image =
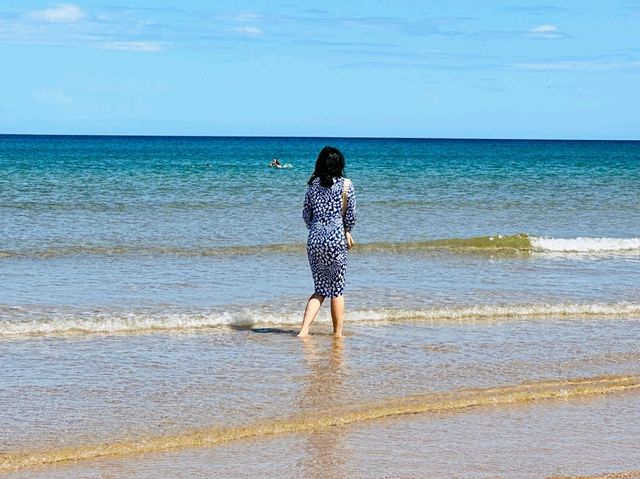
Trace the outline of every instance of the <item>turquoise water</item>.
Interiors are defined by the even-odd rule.
[[[304,250],[306,231],[301,220],[301,200],[319,148],[329,143],[342,149],[347,159],[347,174],[356,184],[360,215],[354,234],[359,246],[351,255],[347,293],[355,319],[363,319],[372,308],[380,318],[406,315],[406,309],[431,314],[439,308],[481,307],[510,304],[515,313],[528,313],[527,304],[581,304],[634,302],[639,298],[640,222],[640,142],[617,142],[283,138],[217,138],[2,136],[0,140],[0,280],[1,334],[37,331],[44,321],[51,330],[70,328],[98,329],[110,318],[128,322],[112,328],[136,329],[154,325],[153,319],[162,316],[165,325],[212,325],[239,322],[296,322],[301,303],[312,287]],[[267,168],[272,156],[294,167],[281,170]]]

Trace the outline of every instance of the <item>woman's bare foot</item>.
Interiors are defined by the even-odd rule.
[[[309,299],[305,308],[302,325],[300,331],[297,336],[303,338],[308,336],[309,329],[316,317],[325,298],[314,293]]]

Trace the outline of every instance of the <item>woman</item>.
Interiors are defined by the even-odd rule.
[[[342,330],[344,314],[344,292],[347,255],[347,250],[351,245],[351,231],[356,221],[356,200],[353,185],[349,180],[343,177],[345,162],[344,157],[338,149],[326,145],[321,151],[316,162],[314,171],[308,183],[303,210],[303,218],[309,230],[307,246],[307,254],[313,277],[315,291],[309,299],[305,309],[302,326],[298,337],[308,337],[309,327],[316,317],[325,298],[331,298],[331,313],[335,337],[342,337]]]

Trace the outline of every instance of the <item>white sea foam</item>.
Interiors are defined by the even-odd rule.
[[[568,239],[529,236],[533,251],[560,252],[596,253],[611,252],[640,251],[640,238],[616,238],[580,237]]]
[[[6,314],[0,322],[0,338],[101,334],[129,334],[194,330],[208,328],[246,328],[275,325],[296,327],[300,320],[300,312],[266,313],[261,310],[244,310],[233,312],[223,312],[171,314],[145,313],[118,314],[105,312],[80,314],[60,313],[31,314],[29,319],[13,318]],[[396,309],[386,308],[349,311],[348,322],[377,323],[400,321],[457,322],[475,321],[486,322],[514,319],[540,318],[621,317],[640,317],[640,303],[582,303],[487,305],[415,309]],[[325,310],[318,318],[319,323],[330,323],[329,313]]]

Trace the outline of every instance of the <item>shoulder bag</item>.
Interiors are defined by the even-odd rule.
[[[346,216],[348,198],[347,196],[349,187],[351,183],[348,179],[345,178],[343,183],[342,198],[342,209],[343,223]],[[355,243],[352,236],[350,232],[344,230],[345,234],[347,249],[351,249]]]

